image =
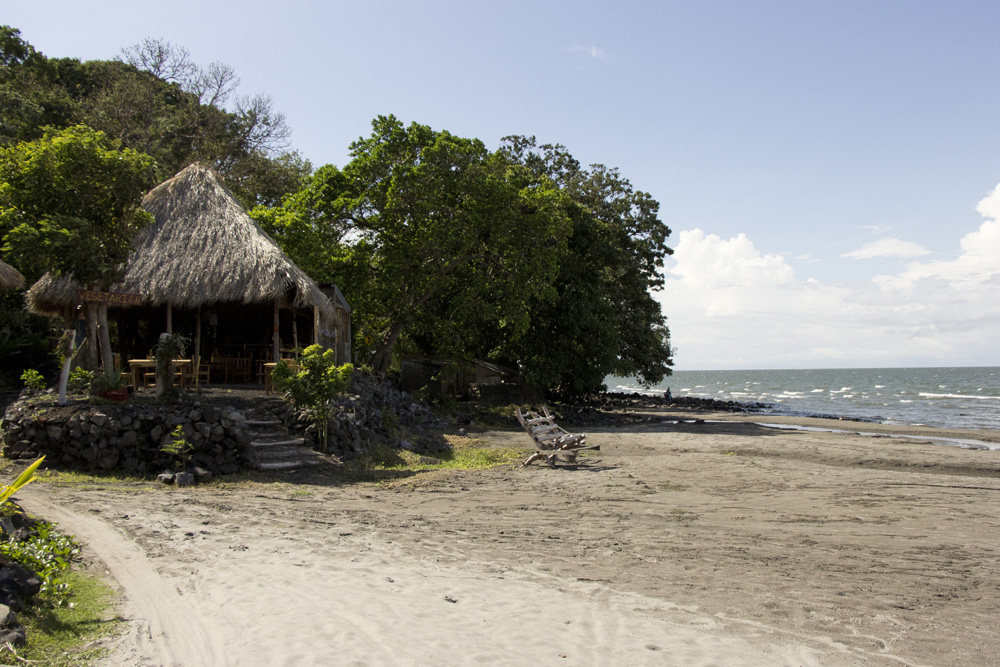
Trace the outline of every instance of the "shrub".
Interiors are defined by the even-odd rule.
[[[32,369],[27,369],[21,374],[21,379],[24,383],[26,388],[34,392],[40,392],[45,390],[46,384],[43,375],[36,370]]]
[[[171,433],[171,442],[162,446],[161,451],[172,456],[181,469],[186,468],[193,448],[193,444],[187,441],[184,434],[182,425],[178,425]]]
[[[84,369],[79,366],[70,373],[68,380],[69,390],[75,393],[85,393],[90,391],[95,379],[95,373]]]
[[[279,362],[272,375],[275,387],[280,391],[296,406],[308,410],[312,415],[316,424],[320,441],[320,451],[326,454],[328,437],[328,423],[330,415],[330,401],[346,390],[350,385],[353,367],[350,363],[337,367],[334,350],[324,350],[320,345],[310,345],[300,355],[298,363],[300,370],[296,373],[285,362]]]

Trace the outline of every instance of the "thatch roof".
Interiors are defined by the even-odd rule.
[[[0,289],[12,289],[24,287],[24,278],[18,271],[8,264],[0,260]]]
[[[334,313],[330,302],[311,279],[292,262],[244,210],[211,169],[199,164],[192,164],[172,178],[153,189],[143,198],[142,205],[156,220],[137,234],[122,283],[112,286],[111,291],[143,295],[143,304],[193,308],[222,302],[253,303],[277,303],[284,307],[319,307],[322,315],[329,317]],[[46,275],[27,292],[29,309],[54,316],[76,302],[75,290],[80,287],[69,277],[55,279]]]

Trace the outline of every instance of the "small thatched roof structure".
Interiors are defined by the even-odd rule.
[[[0,260],[0,289],[14,289],[23,287],[25,282],[23,277],[18,271],[8,264]]]
[[[144,305],[170,305],[181,308],[193,308],[219,303],[276,303],[283,307],[318,307],[323,318],[332,318],[334,310],[330,302],[313,281],[284,254],[277,245],[244,210],[211,168],[193,163],[172,178],[153,189],[143,198],[142,205],[156,220],[137,234],[122,283],[112,286],[111,291],[142,295]],[[29,309],[43,314],[56,315],[77,302],[76,291],[80,286],[69,277],[54,279],[46,275],[26,293]]]

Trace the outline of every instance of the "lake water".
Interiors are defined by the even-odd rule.
[[[687,396],[769,404],[771,413],[800,416],[841,416],[866,419],[891,424],[916,424],[947,428],[1000,430],[1000,367],[836,369],[715,371],[677,371],[652,389],[643,389],[633,380],[610,377],[605,381],[610,391],[662,393],[669,388],[674,396]]]

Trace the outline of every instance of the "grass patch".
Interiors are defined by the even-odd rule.
[[[424,455],[404,450],[375,451],[370,455],[352,462],[347,467],[359,466],[368,470],[405,471],[416,471],[446,469],[469,470],[487,469],[509,464],[525,456],[526,449],[510,447],[491,447],[482,440],[458,436],[445,436],[452,448],[428,455]]]
[[[70,588],[70,606],[56,606],[43,599],[29,606],[19,617],[27,631],[27,644],[16,651],[18,660],[11,659],[5,649],[0,654],[0,661],[7,663],[20,663],[26,660],[36,661],[49,667],[75,667],[96,661],[106,652],[105,643],[100,640],[119,634],[124,622],[116,613],[114,591],[102,579],[92,574],[71,570],[64,577]]]
[[[153,488],[149,483],[153,477],[136,474],[130,474],[119,471],[99,472],[86,472],[67,470],[41,470],[36,473],[36,484],[50,484],[56,486],[69,486],[84,489],[116,490],[132,492],[142,490],[147,491]]]
[[[384,447],[375,449],[366,456],[351,460],[336,474],[346,482],[355,482],[383,484],[402,481],[416,474],[442,470],[483,470],[511,464],[524,458],[527,450],[514,447],[491,447],[484,440],[454,435],[444,435],[452,448],[426,455]]]

